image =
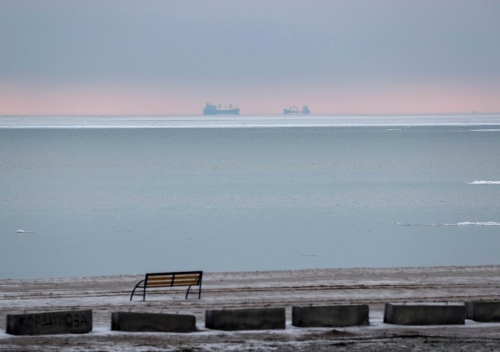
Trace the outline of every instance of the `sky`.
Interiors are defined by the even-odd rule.
[[[254,0],[248,1],[222,0],[0,0],[0,115],[200,115],[206,103],[238,106],[245,115],[281,114],[283,108],[308,105],[313,114],[392,114],[500,112],[500,0],[494,0]]]

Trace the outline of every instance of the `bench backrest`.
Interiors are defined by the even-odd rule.
[[[196,286],[201,284],[203,272],[201,271],[190,271],[188,272],[178,272],[156,273],[150,273],[146,274],[145,279],[145,286],[148,288],[161,287],[184,286]]]

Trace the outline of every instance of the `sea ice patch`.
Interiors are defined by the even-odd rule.
[[[500,129],[478,129],[474,130],[470,130],[470,131],[477,132],[500,132]]]
[[[437,227],[442,226],[500,226],[500,222],[486,221],[488,222],[469,222],[447,223],[442,223],[420,224],[414,224],[397,222],[393,223],[393,225],[402,226],[412,227],[413,226],[433,226]]]
[[[500,181],[480,181],[476,180],[472,182],[468,182],[467,184],[472,185],[500,185]]]

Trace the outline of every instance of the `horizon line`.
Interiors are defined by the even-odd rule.
[[[223,116],[231,117],[242,116],[260,116],[264,117],[271,116],[301,117],[324,116],[379,116],[390,115],[394,116],[427,115],[450,115],[454,114],[459,115],[474,115],[478,114],[487,115],[491,115],[500,114],[500,111],[494,112],[477,112],[420,112],[410,113],[412,112],[400,113],[389,112],[383,113],[333,113],[311,114],[304,115],[302,114],[239,114],[218,114],[214,115],[194,114],[0,114],[0,117],[13,117],[32,116],[49,117],[49,116],[56,117],[84,117],[112,116],[117,117],[121,116],[125,117],[154,116],[182,116],[186,117],[199,116],[203,116],[207,117],[216,116],[220,117]]]

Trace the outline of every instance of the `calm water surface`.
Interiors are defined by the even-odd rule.
[[[89,128],[96,121],[89,118],[83,125],[55,126],[42,119],[40,125],[13,118],[0,119],[0,278],[19,278],[124,274],[178,270],[228,271],[321,268],[500,264],[500,119],[497,125],[472,123],[423,125],[402,119],[395,125],[365,124],[346,126],[338,121],[326,126],[314,124],[290,127],[281,119],[271,127],[238,127],[216,124],[192,128],[164,128],[151,123],[139,126],[124,119],[119,127]]]

